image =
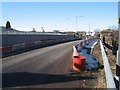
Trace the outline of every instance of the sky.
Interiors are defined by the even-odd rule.
[[[3,2],[118,2],[120,0],[0,0]]]
[[[97,29],[105,29],[109,27],[117,26],[118,14],[118,3],[116,2],[2,2],[2,26],[5,26],[6,22],[9,21],[10,21],[12,28],[17,29],[23,31],[32,31],[32,28],[35,28],[37,32],[38,31],[42,31],[41,27],[43,27],[45,31],[59,30],[64,31],[76,31],[76,16],[78,17],[77,20],[77,31],[93,31]]]

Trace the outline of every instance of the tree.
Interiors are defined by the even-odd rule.
[[[46,31],[42,28],[44,27],[41,27],[43,33],[44,32]]]
[[[6,29],[11,29],[11,26],[9,21],[7,21],[6,25]]]
[[[36,30],[37,29],[33,28],[32,32],[36,32]]]

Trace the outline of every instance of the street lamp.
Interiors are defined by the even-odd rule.
[[[77,21],[78,17],[84,17],[82,16],[76,16],[76,33],[77,31]]]
[[[66,29],[68,32],[68,23],[70,19],[71,18],[66,18],[67,22],[67,26]]]
[[[120,79],[120,0],[118,3],[118,24],[119,36],[119,46],[117,47],[119,47],[117,56],[116,67],[116,74],[119,78],[119,81]],[[120,81],[119,82],[119,90],[120,88]]]
[[[91,28],[91,24],[95,24],[93,23],[89,23],[89,31],[88,32],[90,36],[91,30],[90,32]]]

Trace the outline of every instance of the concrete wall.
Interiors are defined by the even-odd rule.
[[[7,34],[5,35],[6,34],[2,35],[2,46],[0,46],[1,47],[10,46],[23,43],[31,43],[37,41],[51,40],[59,39],[63,39],[64,37],[64,39],[69,38],[74,38],[74,36],[68,35],[18,35],[20,34],[10,35],[12,34],[8,35]],[[1,34],[0,36],[1,38]]]

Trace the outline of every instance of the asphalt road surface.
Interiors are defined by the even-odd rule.
[[[4,58],[3,59],[2,66],[3,64],[2,72],[3,84],[3,88],[81,88],[88,84],[90,80],[91,81],[93,80],[91,79],[96,79],[96,76],[90,72],[89,72],[90,74],[84,72],[84,75],[80,74],[81,75],[76,74],[72,75],[69,73],[71,73],[70,71],[72,68],[72,46],[79,42],[80,42],[80,40],[78,41],[74,41],[60,44],[43,48],[38,49],[12,56]],[[92,86],[94,85],[89,85]],[[91,84],[93,84],[92,82]],[[90,76],[91,75],[93,76]],[[86,83],[83,83],[84,82]]]

